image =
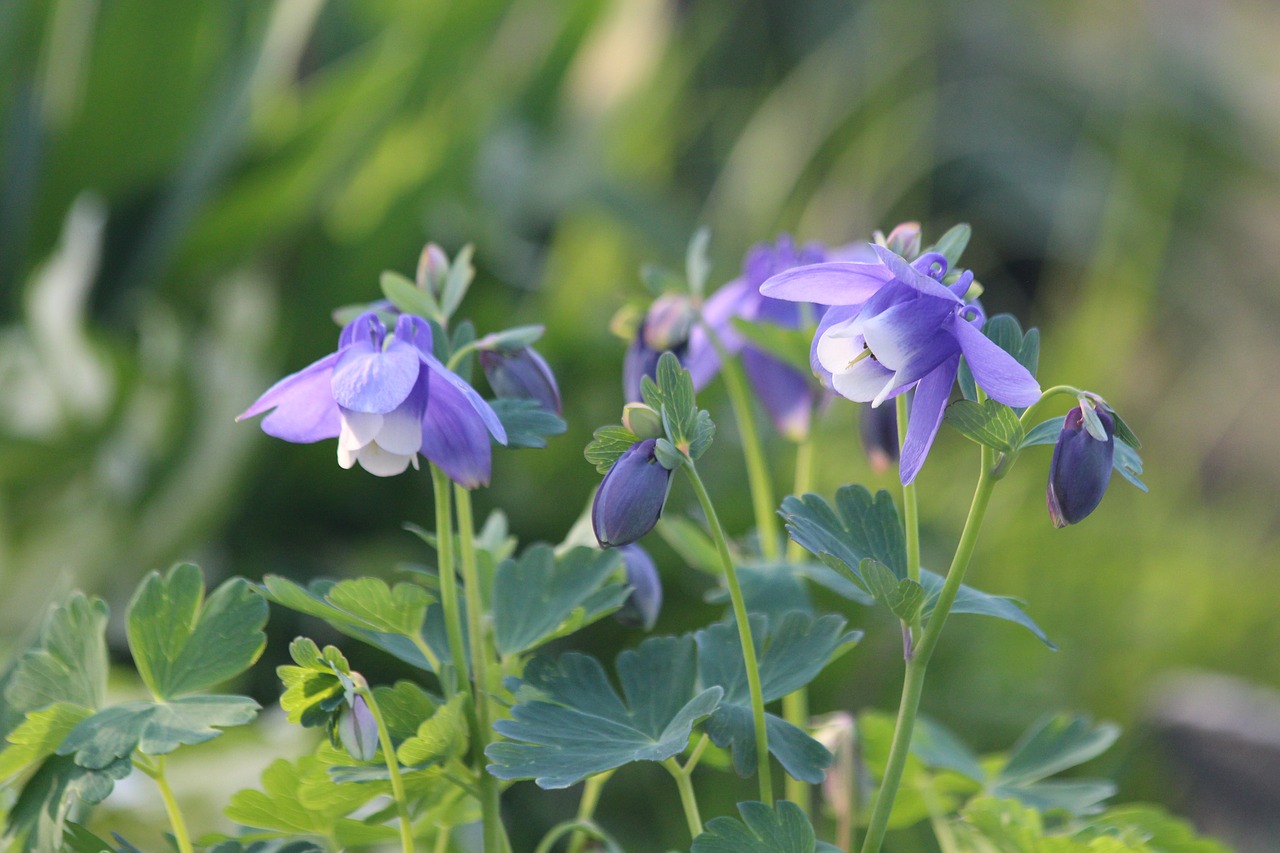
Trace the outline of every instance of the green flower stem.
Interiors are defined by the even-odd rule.
[[[796,450],[794,483],[791,495],[802,496],[811,490],[814,456],[814,440],[811,434],[798,444]],[[785,720],[803,731],[808,731],[810,714],[808,689],[807,685],[783,697],[783,715]],[[805,814],[809,815],[811,808],[810,786],[784,773],[784,795],[786,799],[799,805]],[[796,541],[788,539],[786,546],[786,558],[789,563],[797,563],[804,558],[805,551]]]
[[[173,831],[179,853],[195,853],[186,822],[165,774],[165,756],[146,757],[138,754],[134,760],[134,766],[155,780]]]
[[[1077,396],[1082,393],[1080,389],[1067,385],[1059,385],[1050,387],[1042,392],[1040,399],[1024,410],[1020,418],[1021,424],[1025,427],[1032,422],[1041,405],[1056,396],[1065,395]]]
[[[793,488],[791,494],[797,497],[801,497],[812,490],[814,459],[814,439],[811,433],[804,440],[797,444],[795,462],[795,471]],[[798,562],[805,558],[805,549],[794,540],[788,539],[786,546],[786,558],[788,562],[793,563]]]
[[[575,830],[569,842],[567,853],[582,853],[585,847],[588,835],[583,827],[590,824],[604,786],[612,775],[614,771],[608,771],[590,777],[586,780],[576,819],[576,822],[582,826]]]
[[[491,731],[488,666],[492,654],[483,623],[483,604],[475,548],[475,531],[470,491],[455,484],[454,493],[457,512],[460,552],[466,601],[467,620],[474,680],[474,705],[477,730],[473,738],[474,760],[479,779],[484,832],[484,853],[501,853],[506,845],[501,819],[498,780],[485,771],[485,748],[490,741]]]
[[[695,839],[702,834],[703,827],[695,794],[691,782],[691,768],[682,767],[674,758],[669,758],[662,762],[675,780],[680,796],[691,837]]]
[[[740,363],[728,353],[715,330],[704,322],[703,327],[721,362],[721,369],[741,438],[761,555],[765,561],[772,562],[780,558],[779,539],[775,512],[773,487],[761,441],[755,423],[744,373]]]
[[[974,549],[996,479],[992,474],[993,453],[985,446],[982,450],[982,468],[969,513],[943,586],[920,640],[907,660],[904,684],[896,726],[884,778],[877,796],[861,853],[876,853],[880,850],[906,762],[924,683],[927,666],[959,589]]]
[[[903,486],[903,516],[905,531],[908,578],[920,583],[920,554],[919,521],[916,486],[913,482]],[[907,394],[900,394],[896,399],[896,411],[900,458],[908,427],[909,417]],[[912,637],[920,637],[921,619],[918,613],[911,625]]]
[[[388,772],[394,800],[399,821],[399,829],[403,853],[412,853],[415,849],[411,819],[409,814],[405,790],[398,759],[384,718],[373,692],[363,678],[356,676],[357,691],[365,700],[377,727],[379,742]]]
[[[728,584],[743,653],[751,700],[754,720],[761,801],[770,806],[774,805],[763,697],[756,655],[747,612],[741,589],[725,536],[714,507],[693,462],[686,457],[684,467],[700,503],[715,541]]]
[[[467,662],[457,590],[457,583],[453,550],[453,532],[450,481],[443,471],[432,464],[431,469],[435,506],[437,547],[441,600],[454,675],[452,684],[442,678],[447,697],[467,688],[469,683]]]
[[[436,841],[434,846],[433,853],[447,853],[452,832],[451,827],[439,827],[437,834]]]

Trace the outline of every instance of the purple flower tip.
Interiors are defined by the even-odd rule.
[[[1089,515],[1101,502],[1110,480],[1114,454],[1114,420],[1110,414],[1099,408],[1096,413],[1104,428],[1106,441],[1098,441],[1084,427],[1082,410],[1078,406],[1068,412],[1053,452],[1046,495],[1049,514],[1056,528],[1061,528],[1079,522]]]
[[[336,725],[337,738],[349,755],[360,761],[370,761],[376,756],[378,747],[378,735],[376,723],[364,697],[356,694],[349,705],[342,709]]]
[[[621,547],[626,573],[626,580],[632,591],[622,608],[614,614],[615,620],[626,626],[651,630],[658,618],[661,608],[663,592],[656,565],[648,553],[638,543]]]
[[[656,524],[661,514],[669,488],[671,473],[657,461],[655,453],[656,439],[647,439],[633,445],[616,460],[604,478],[596,494],[592,509],[592,525],[600,547],[617,547],[630,544],[647,534]]]

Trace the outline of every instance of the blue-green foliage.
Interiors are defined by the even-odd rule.
[[[707,822],[704,832],[695,839],[691,849],[693,853],[833,853],[839,849],[832,845],[817,841],[813,828],[805,814],[797,804],[781,800],[772,808],[760,802],[745,802],[737,804],[742,821],[729,817],[717,817]]]

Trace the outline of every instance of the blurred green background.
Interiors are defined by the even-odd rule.
[[[1152,726],[1168,676],[1200,668],[1279,685],[1280,510],[1280,298],[1272,263],[1280,221],[1280,10],[1262,4],[996,0],[563,0],[180,2],[165,0],[0,0],[0,646],[16,644],[57,590],[77,585],[108,598],[117,615],[145,571],[192,558],[212,576],[392,574],[396,563],[424,558],[400,522],[431,523],[429,484],[422,475],[383,480],[335,466],[333,443],[291,447],[233,420],[269,383],[334,349],[333,306],[376,298],[380,270],[411,272],[423,243],[475,244],[479,278],[464,309],[483,331],[530,321],[548,326],[541,348],[560,378],[569,430],[547,450],[500,454],[479,510],[500,505],[524,541],[561,539],[599,479],[580,454],[593,429],[618,418],[623,345],[607,329],[613,312],[642,293],[637,272],[646,260],[678,267],[693,228],[712,228],[713,283],[734,278],[748,246],[782,231],[836,245],[917,218],[933,238],[959,220],[975,228],[966,262],[984,282],[989,312],[1010,311],[1045,334],[1040,377],[1102,392],[1143,438],[1149,496],[1116,479],[1100,510],[1079,527],[1054,531],[1043,506],[1048,451],[1032,451],[998,491],[969,579],[986,590],[1019,596],[1063,650],[1053,653],[1008,624],[957,618],[939,654],[923,705],[982,749],[1001,749],[1041,712],[1070,708],[1123,722],[1128,734],[1097,771],[1118,777],[1124,799],[1158,799],[1219,828],[1198,801],[1194,778]],[[869,633],[862,647],[836,665],[814,695],[814,711],[895,706],[901,670],[898,632],[885,619],[828,600]],[[920,479],[926,565],[944,567],[968,505],[973,446],[945,431]],[[669,782],[633,767],[632,784],[610,786],[601,815],[639,850],[680,843],[682,828]],[[851,404],[836,404],[820,423],[820,493],[851,481],[891,487],[862,461]],[[704,397],[723,428],[706,466],[730,530],[746,532],[751,518],[724,391],[717,382]],[[655,540],[669,599],[658,631],[684,631],[720,615],[701,598],[709,584]],[[574,807],[573,796],[541,794],[524,784],[507,796],[518,844]],[[606,656],[640,638],[610,622],[572,641]],[[274,613],[271,658],[308,625]],[[210,802],[203,828],[214,828],[224,792],[209,792],[207,775],[187,791]],[[790,483],[791,449],[774,442],[775,480]],[[749,789],[728,787],[705,811],[720,814]],[[254,783],[257,766],[227,772],[226,787]],[[261,665],[257,694],[274,699],[270,667]],[[693,498],[680,486],[668,511],[686,512]],[[299,754],[297,740],[276,740],[270,753]]]

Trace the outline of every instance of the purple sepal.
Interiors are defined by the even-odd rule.
[[[657,461],[655,453],[656,439],[647,439],[633,445],[618,458],[605,476],[596,494],[592,508],[592,523],[595,534],[601,547],[617,547],[633,543],[649,532],[656,524],[661,514],[669,488],[671,473]]]
[[[339,357],[339,353],[333,353],[315,362],[302,370],[281,379],[263,394],[247,409],[236,417],[237,422],[273,409],[261,423],[261,427],[268,435],[297,443],[309,443],[337,437],[341,430],[340,412],[330,390],[333,368]]]
[[[536,350],[526,346],[513,351],[501,350],[480,350],[479,360],[486,377],[495,394],[500,398],[532,399],[544,409],[558,415],[562,413],[562,404],[559,389],[549,365]]]

